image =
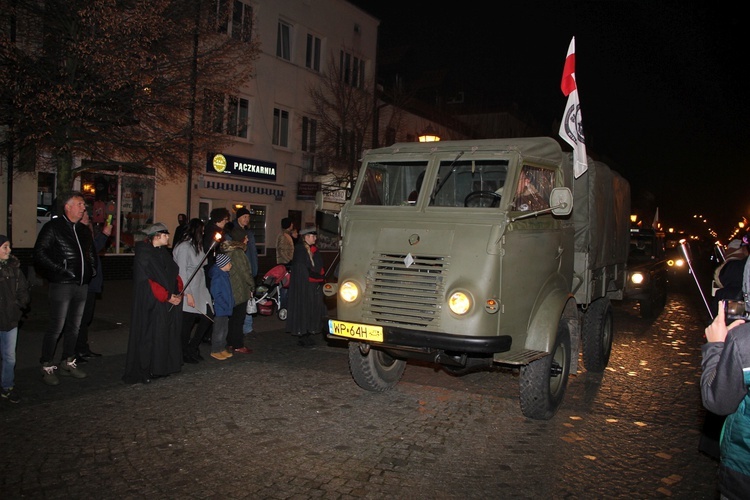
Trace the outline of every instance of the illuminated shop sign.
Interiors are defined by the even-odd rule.
[[[271,181],[276,181],[277,171],[277,164],[274,162],[268,162],[254,159],[222,154],[215,154],[208,157],[206,172],[214,174],[231,174],[231,175]]]

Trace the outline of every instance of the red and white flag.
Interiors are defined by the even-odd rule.
[[[587,158],[577,86],[575,75],[575,37],[573,37],[569,46],[564,66],[561,87],[563,94],[568,97],[559,131],[559,135],[573,148],[574,170],[574,176],[578,179],[587,169]]]

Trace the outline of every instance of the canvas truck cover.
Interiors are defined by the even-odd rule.
[[[603,163],[588,158],[588,170],[574,181],[574,206],[573,215],[575,231],[575,251],[590,254],[588,259],[590,270],[626,262],[629,247],[630,211],[630,186],[627,180]],[[568,153],[568,161],[572,161],[572,153]]]

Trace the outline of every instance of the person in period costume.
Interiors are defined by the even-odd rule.
[[[183,282],[179,275],[179,267],[173,259],[168,247],[169,241],[169,232],[163,223],[156,223],[147,230],[147,239],[136,244],[133,274],[134,296],[132,310],[130,332],[123,381],[127,383],[149,383],[152,378],[163,377],[180,371],[183,363],[181,338],[182,312],[180,305],[182,300]]]
[[[299,231],[299,240],[294,249],[294,253],[291,263],[291,278],[288,296],[287,332],[299,337],[298,344],[304,347],[315,345],[314,336],[322,332],[326,315],[326,309],[322,290],[325,274],[322,258],[315,245],[317,238],[317,231],[313,226]]]

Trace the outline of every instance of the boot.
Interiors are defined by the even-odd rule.
[[[49,362],[45,362],[47,363],[43,363],[41,370],[43,378],[43,382],[48,385],[55,386],[59,384],[59,379],[54,372],[58,367]]]
[[[71,376],[79,379],[86,378],[87,374],[77,367],[75,357],[70,357],[60,363],[59,368],[58,366],[60,375],[65,376]]]

